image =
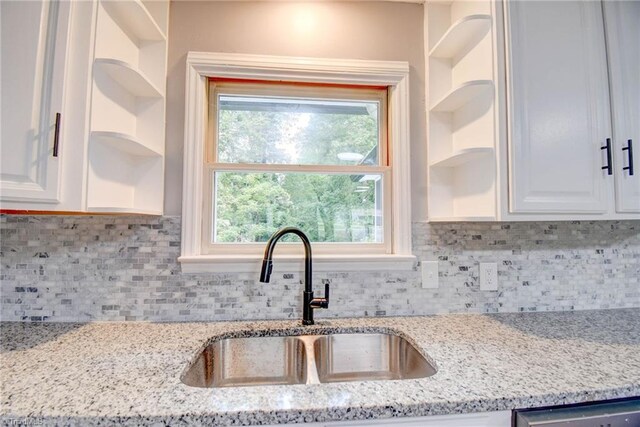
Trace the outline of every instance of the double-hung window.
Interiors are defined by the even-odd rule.
[[[265,243],[273,232],[284,226],[294,226],[303,230],[312,240],[315,271],[393,270],[414,268],[415,258],[411,253],[411,233],[409,147],[409,65],[405,62],[286,57],[242,54],[189,52],[187,60],[181,257],[183,272],[258,272]],[[302,249],[294,237],[286,236],[283,243],[276,249],[277,268],[283,271],[296,271],[302,267]]]
[[[315,254],[391,253],[391,176],[387,132],[387,87],[296,84],[210,79],[206,164],[206,194],[204,206],[203,252],[209,254],[260,254],[270,236],[281,227],[294,226],[304,231],[313,243]],[[300,251],[298,245],[281,245],[291,251]]]

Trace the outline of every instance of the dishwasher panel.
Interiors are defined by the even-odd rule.
[[[513,427],[640,427],[640,397],[626,399],[611,401],[596,402],[585,404],[570,405],[539,409],[533,409],[513,410]]]

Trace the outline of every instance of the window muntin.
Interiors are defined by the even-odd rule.
[[[388,164],[387,129],[387,88],[319,86],[264,83],[222,82],[211,80],[209,88],[209,125],[205,182],[207,186],[203,227],[203,253],[258,253],[271,234],[282,226],[297,226],[308,233],[318,253],[351,252],[355,244],[367,253],[391,253],[391,237],[390,168]]]

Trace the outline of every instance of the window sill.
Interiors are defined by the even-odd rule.
[[[317,255],[313,257],[313,272],[348,272],[371,271],[408,271],[413,269],[417,258],[412,255],[384,255]],[[199,255],[197,256],[182,256],[178,258],[183,273],[252,273],[259,274],[263,256],[247,255]],[[274,272],[292,272],[304,270],[304,256],[275,256],[274,263]]]

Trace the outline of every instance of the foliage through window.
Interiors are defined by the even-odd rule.
[[[230,244],[256,244],[266,242],[272,233],[283,226],[301,227],[313,242],[325,244],[365,244],[382,252],[388,252],[390,243],[390,171],[387,146],[387,88],[219,81],[211,80],[209,86],[209,115],[207,165],[208,200],[205,209],[205,245],[210,253],[228,250]]]

